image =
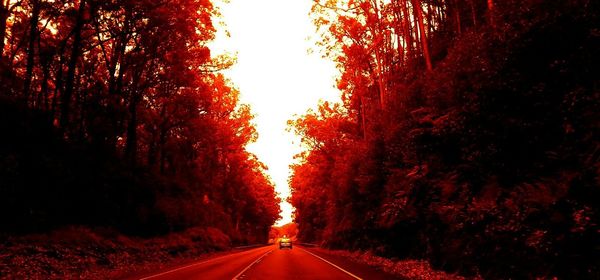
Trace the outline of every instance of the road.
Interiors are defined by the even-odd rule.
[[[285,249],[281,250],[276,246],[267,246],[205,260],[179,267],[172,268],[143,276],[137,279],[144,280],[200,279],[207,280],[216,279],[220,280],[227,279],[237,279],[241,280],[260,279],[270,280],[285,279],[308,279],[315,280],[338,279],[362,279],[391,280],[396,278],[366,265],[355,263],[342,257],[331,255],[322,250],[318,250],[297,246],[292,249]]]

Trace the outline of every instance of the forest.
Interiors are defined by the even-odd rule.
[[[117,244],[136,243],[128,252],[145,250],[134,238],[148,238],[166,257],[188,250],[186,242],[201,243],[201,254],[213,247],[264,243],[281,235],[297,235],[298,241],[335,249],[369,252],[388,259],[428,260],[432,267],[452,274],[489,279],[600,279],[600,0],[315,0],[310,15],[315,24],[323,56],[334,61],[341,72],[336,84],[342,95],[342,103],[325,103],[288,123],[291,131],[301,136],[306,151],[298,155],[289,180],[296,224],[272,228],[280,213],[279,200],[263,163],[245,147],[258,138],[250,106],[240,102],[240,92],[221,72],[235,64],[235,57],[212,54],[209,44],[215,37],[219,11],[210,0],[0,0],[0,253],[0,263],[13,266],[0,266],[0,279],[12,267],[29,268],[17,262],[16,236],[31,236],[50,244],[52,233],[67,228],[64,239],[89,238],[85,252],[76,241],[69,244],[77,259],[106,250],[125,259],[129,255],[120,253]],[[18,248],[32,259],[39,255],[67,262],[57,242],[46,249],[33,245]],[[77,266],[57,271],[56,278],[82,270]],[[107,236],[115,244],[96,246],[98,235]],[[88,257],[90,263],[112,263],[101,256]],[[39,267],[48,266],[40,256]]]
[[[300,135],[307,151],[298,155],[290,182],[299,239],[332,248],[369,251],[388,258],[428,260],[433,267],[453,273],[490,279],[598,279],[600,275],[600,232],[598,228],[600,209],[600,2],[588,0],[348,0],[317,0],[311,12],[325,56],[335,61],[341,73],[336,85],[342,93],[343,104],[322,103],[319,108],[289,122],[290,129]]]
[[[245,146],[257,138],[249,106],[239,103],[239,93],[220,72],[233,64],[233,57],[212,55],[207,43],[215,38],[214,20],[220,16],[210,0],[136,0],[114,1],[80,0],[1,0],[0,5],[0,158],[0,233],[13,235],[44,232],[71,225],[114,229],[132,236],[150,237],[191,229],[223,234],[234,244],[251,244],[267,241],[271,226],[279,216],[279,205],[270,179],[264,173],[265,167],[255,156],[246,151]]]

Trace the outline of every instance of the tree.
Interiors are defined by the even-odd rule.
[[[419,31],[419,36],[421,43],[422,53],[425,60],[427,70],[432,72],[432,64],[429,49],[427,37],[427,32],[424,25],[424,21],[422,13],[423,13],[421,3],[417,0],[411,0],[414,12],[414,17],[417,22]]]
[[[81,45],[83,24],[85,24],[86,10],[87,9],[86,0],[80,0],[72,33],[73,34],[73,38],[68,66],[67,75],[65,78],[65,87],[62,93],[61,104],[60,123],[62,128],[66,129],[69,123],[69,117],[75,80],[75,75],[78,61],[82,46]]]

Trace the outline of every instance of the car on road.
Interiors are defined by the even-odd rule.
[[[284,237],[279,240],[279,247],[280,249],[287,248],[292,249],[292,243],[291,239],[287,237]]]

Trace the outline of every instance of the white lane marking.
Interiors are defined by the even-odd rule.
[[[138,279],[140,280],[145,280],[154,278],[171,273],[188,268],[199,265],[207,263],[221,259],[228,257],[230,257],[238,254],[250,252],[251,251],[245,251],[243,252],[242,252],[231,254],[211,259],[206,260],[201,262],[194,263],[189,265],[177,268],[167,271],[149,276]]]
[[[349,275],[350,276],[358,280],[363,280],[363,279],[351,273],[336,265],[319,256],[308,251],[302,248],[298,248],[300,249],[321,260],[342,271]],[[299,247],[295,247],[297,248]]]
[[[249,269],[254,265],[259,262],[267,255],[273,251],[273,249],[270,250],[262,255],[257,259],[245,268],[239,273],[234,277],[233,276],[232,280],[236,280],[240,277]]]

